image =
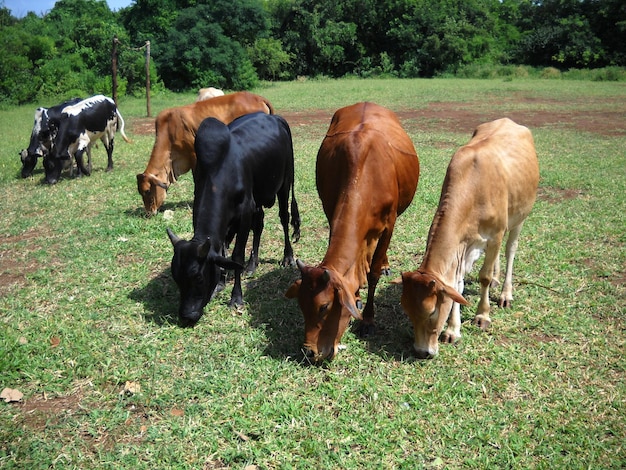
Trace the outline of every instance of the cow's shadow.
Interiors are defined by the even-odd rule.
[[[304,320],[296,299],[287,299],[284,294],[294,281],[300,278],[300,271],[294,267],[280,267],[277,259],[261,259],[260,266],[265,266],[253,276],[242,279],[243,291],[250,327],[262,330],[267,341],[263,354],[278,360],[292,360],[305,365],[309,364],[301,349],[304,336]],[[376,331],[366,338],[360,338],[356,332],[359,322],[355,320],[346,335],[353,335],[354,340],[362,342],[364,348],[384,360],[410,362],[418,361],[413,352],[413,333],[411,324],[400,305],[402,286],[390,283],[393,276],[380,280],[375,296],[376,320]],[[177,287],[171,276],[169,269],[165,269],[142,287],[134,290],[129,294],[130,298],[144,305],[146,321],[159,325],[178,324],[177,311],[179,299]],[[211,302],[227,302],[232,288],[232,278],[229,278],[224,292]],[[210,321],[210,316],[204,316],[201,321]],[[339,354],[351,354],[348,350]],[[364,288],[360,294],[365,295]]]
[[[162,216],[165,210],[170,210],[174,211],[179,210],[191,210],[193,205],[193,201],[176,201],[174,202],[165,202],[159,209],[157,216],[159,215]],[[144,219],[148,217],[142,202],[140,198],[138,205],[125,211],[125,214],[130,217],[144,218]],[[138,193],[135,194],[139,197]]]
[[[129,294],[129,298],[144,305],[144,317],[146,321],[152,322],[158,325],[171,324],[178,324],[177,312],[179,299],[178,294],[177,287],[171,276],[169,269],[165,269],[160,273],[149,281],[145,286],[135,289]]]
[[[296,267],[279,268],[276,261],[270,261],[276,267],[263,274],[248,280],[244,289],[244,297],[250,317],[251,326],[263,330],[267,339],[267,345],[264,354],[273,358],[288,359],[308,363],[301,350],[304,337],[304,320],[296,299],[286,299],[283,294],[295,280],[300,278],[300,271]],[[386,360],[395,360],[400,361],[415,360],[412,350],[413,336],[412,327],[400,305],[401,286],[381,281],[375,295],[376,319],[377,331],[365,338],[360,338],[356,333],[359,323],[354,321],[348,334],[354,335],[357,341],[362,341],[366,349]],[[366,290],[362,290],[362,296]]]

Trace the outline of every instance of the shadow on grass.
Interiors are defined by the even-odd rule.
[[[193,203],[189,201],[181,201],[177,202],[166,202],[160,207],[158,212],[156,216],[162,216],[165,210],[190,209]],[[125,210],[125,215],[131,217],[144,218],[142,219],[148,218],[142,201],[137,192],[138,201],[137,199],[137,206]]]
[[[294,281],[301,276],[296,267],[280,268],[276,260],[262,262],[272,263],[273,268],[268,272],[248,280],[244,289],[244,300],[246,301],[252,327],[263,329],[268,339],[265,354],[271,357],[283,359],[288,358],[305,363],[301,349],[304,336],[304,320],[296,299],[285,299],[284,293]],[[388,284],[381,281],[376,292],[375,301],[377,330],[370,336],[358,340],[364,342],[367,350],[386,360],[406,361],[415,359],[412,350],[413,337],[412,326],[400,306],[401,286]],[[355,321],[352,326],[353,331],[359,324]],[[366,290],[362,290],[363,296]]]
[[[171,324],[178,324],[178,319],[177,312],[179,299],[177,287],[171,276],[169,269],[167,269],[151,279],[144,287],[134,289],[129,295],[130,299],[143,304],[145,312],[144,317],[146,321],[154,323],[158,325]]]
[[[250,327],[262,330],[268,340],[263,354],[278,360],[292,360],[306,365],[308,362],[304,357],[301,349],[304,336],[304,320],[296,299],[285,299],[284,294],[291,284],[301,276],[296,267],[280,267],[277,259],[261,259],[259,267],[267,272],[243,279],[243,292],[249,316]],[[376,331],[366,338],[358,338],[369,352],[377,355],[384,360],[401,361],[418,361],[413,353],[413,334],[411,324],[400,306],[401,286],[381,280],[375,296],[376,320]],[[178,324],[177,311],[179,299],[177,287],[172,278],[168,268],[151,279],[144,287],[133,290],[129,296],[132,300],[142,303],[146,312],[145,319],[158,325],[169,324]],[[228,279],[225,291],[221,294],[229,298],[232,287],[232,278]],[[358,322],[352,322],[352,332],[358,327]],[[350,354],[349,350],[339,354]],[[366,290],[361,290],[364,296]]]

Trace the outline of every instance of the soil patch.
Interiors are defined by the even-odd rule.
[[[542,128],[552,128],[573,129],[607,136],[626,135],[626,111],[587,111],[583,112],[567,111],[553,111],[548,109],[520,110],[504,112],[497,108],[503,106],[488,106],[484,103],[435,102],[421,109],[409,109],[397,110],[396,113],[402,122],[425,132],[443,130],[453,132],[471,133],[479,124],[506,116],[531,129]],[[292,127],[324,123],[329,124],[334,110],[279,111]],[[134,134],[151,136],[155,133],[154,118],[130,119]],[[506,108],[516,108],[515,104],[527,103],[531,102],[539,108],[536,100],[521,99],[520,101],[509,101]],[[549,102],[541,103],[550,106]]]

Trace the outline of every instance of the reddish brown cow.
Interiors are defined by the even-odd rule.
[[[317,188],[330,228],[329,244],[325,257],[318,266],[312,267],[298,261],[301,277],[285,292],[288,298],[297,298],[305,320],[305,352],[315,361],[334,358],[340,341],[352,318],[362,319],[359,332],[364,336],[374,328],[374,292],[382,271],[389,268],[386,255],[397,216],[407,208],[413,199],[419,178],[419,161],[414,146],[394,113],[387,109],[372,103],[358,103],[338,110],[335,114],[317,156],[316,173]],[[367,302],[362,317],[356,306],[360,304],[359,289],[367,283],[368,287]]]
[[[504,307],[512,303],[512,275],[514,258],[521,229],[534,203],[539,179],[539,168],[532,136],[528,129],[504,118],[478,126],[470,142],[458,150],[451,159],[443,185],[439,205],[430,229],[423,261],[416,271],[403,274],[402,306],[413,323],[414,331],[414,347],[419,358],[433,358],[438,352],[438,337],[442,342],[451,343],[460,338],[460,304],[468,304],[463,297],[464,276],[484,251],[485,261],[479,273],[480,283],[480,298],[475,319],[479,327],[486,329],[490,324],[489,286],[492,282],[496,283],[499,275],[499,252],[506,230],[509,234],[506,245],[506,275],[499,304]],[[447,329],[441,333],[447,320]]]
[[[180,175],[195,169],[196,159],[194,144],[197,130],[201,122],[208,117],[213,117],[226,124],[243,115],[255,112],[263,112],[273,115],[273,108],[269,101],[261,96],[247,92],[238,92],[201,101],[188,105],[166,109],[158,114],[155,123],[156,137],[150,159],[144,172],[137,175],[138,191],[143,199],[145,209],[148,215],[154,215],[164,202],[169,186],[177,180]]]

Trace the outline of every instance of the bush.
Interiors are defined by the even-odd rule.
[[[561,72],[557,68],[551,67],[547,67],[542,70],[541,69],[540,77],[544,79],[560,79],[561,77]]]

